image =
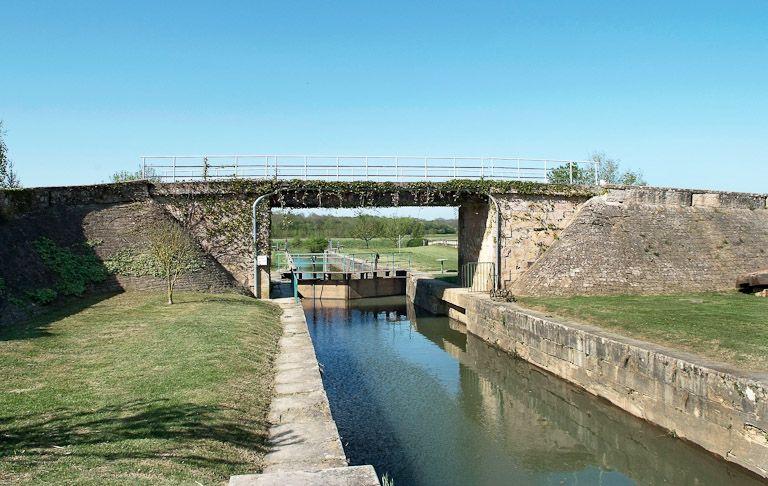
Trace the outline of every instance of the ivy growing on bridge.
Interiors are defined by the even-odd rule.
[[[229,179],[231,180],[209,182],[203,185],[196,183],[166,185],[170,188],[182,188],[179,194],[171,197],[168,207],[181,222],[200,238],[206,241],[209,251],[215,254],[232,253],[249,249],[252,225],[251,204],[259,196],[271,193],[276,194],[263,204],[259,212],[260,221],[258,239],[259,247],[269,247],[269,209],[276,207],[283,209],[305,207],[341,208],[346,207],[398,207],[402,205],[433,206],[457,206],[467,199],[482,198],[487,194],[554,195],[570,197],[589,197],[599,193],[592,187],[517,181],[479,180],[452,180],[444,182],[406,182],[332,181]]]

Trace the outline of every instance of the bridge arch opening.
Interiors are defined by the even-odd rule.
[[[379,210],[390,207],[401,208],[458,207],[457,244],[458,248],[457,269],[461,270],[467,263],[478,263],[476,267],[464,270],[471,278],[481,275],[482,289],[489,291],[495,288],[510,289],[539,259],[549,247],[553,245],[581,207],[595,193],[589,188],[566,188],[550,185],[511,183],[504,184],[497,181],[455,181],[448,183],[431,184],[415,183],[400,184],[382,183],[331,183],[318,190],[300,185],[285,187],[265,198],[255,220],[261,229],[256,239],[255,266],[255,294],[263,298],[269,297],[272,266],[271,211],[279,209],[307,210],[314,208],[349,210]]]
[[[271,284],[270,295],[284,295],[294,282],[285,280],[295,277],[298,292],[302,297],[339,298],[356,298],[405,294],[405,277],[414,272],[431,274],[450,281],[458,282],[459,264],[458,206],[378,206],[374,207],[342,207],[274,208],[270,211],[270,255],[269,276]],[[266,270],[260,273],[266,279]]]

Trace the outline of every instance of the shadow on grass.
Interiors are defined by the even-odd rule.
[[[206,295],[205,297],[196,299],[189,299],[185,294],[178,295],[174,295],[174,304],[170,305],[170,307],[177,306],[182,306],[191,304],[210,303],[220,303],[235,306],[257,306],[261,305],[260,301],[252,297],[246,298],[237,298],[244,296],[241,294],[233,294],[225,294],[221,296],[211,295]]]
[[[202,405],[187,403],[174,403],[167,400],[135,401],[123,405],[106,407],[90,411],[54,410],[43,415],[33,416],[0,417],[0,459],[13,457],[16,463],[20,458],[30,464],[51,459],[52,450],[65,451],[63,457],[99,458],[106,460],[161,458],[205,468],[220,465],[245,465],[240,461],[228,459],[214,452],[208,458],[201,451],[198,441],[215,441],[256,453],[267,453],[266,423],[262,420],[243,419],[242,413],[232,413],[233,409],[217,405]],[[280,439],[279,443],[286,443],[295,439],[290,435]],[[120,443],[127,440],[141,441],[129,446]],[[215,449],[223,446],[211,446]]]
[[[0,325],[0,341],[25,340],[52,335],[49,331],[51,324],[69,316],[76,314],[93,305],[122,293],[122,291],[113,290],[83,297],[74,297],[63,303],[58,303],[53,307],[31,317],[20,317],[17,321],[13,321],[6,324]]]

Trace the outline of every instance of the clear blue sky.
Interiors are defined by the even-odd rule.
[[[622,160],[623,166],[642,169],[650,184],[768,192],[768,1],[523,2],[311,1],[178,2],[162,1],[0,1],[0,116],[8,131],[6,139],[22,182],[27,186],[100,182],[117,170],[136,168],[141,153],[339,153],[459,155],[521,155],[557,158],[583,158],[600,149]]]

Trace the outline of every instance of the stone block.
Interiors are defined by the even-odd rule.
[[[716,193],[694,193],[692,196],[692,206],[697,207],[711,208],[720,207],[721,203],[720,198],[720,194]]]
[[[367,464],[366,466],[353,466],[304,471],[286,471],[252,475],[243,475],[230,477],[229,486],[284,486],[288,485],[295,486],[378,486],[380,483],[373,467]]]

